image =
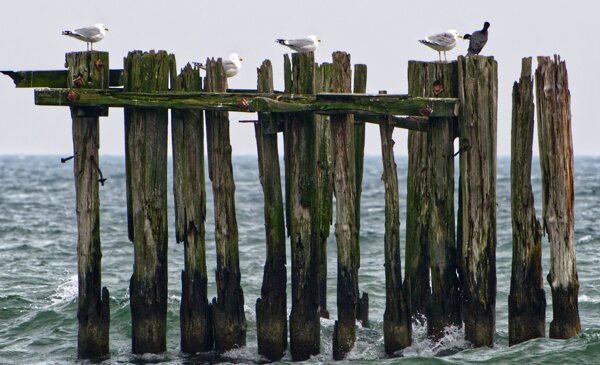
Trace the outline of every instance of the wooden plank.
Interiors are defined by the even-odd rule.
[[[184,244],[184,269],[181,274],[182,287],[180,315],[181,351],[190,354],[212,350],[213,344],[211,309],[207,297],[207,279],[205,233],[206,201],[205,180],[203,112],[199,110],[189,110],[173,109],[171,114],[173,161],[173,183],[175,210],[176,241]],[[196,91],[202,89],[202,82],[199,69],[188,64],[181,72],[174,86],[176,90]]]
[[[212,183],[215,223],[215,238],[217,254],[217,267],[216,271],[217,295],[212,301],[213,315],[213,331],[215,339],[215,348],[220,351],[226,351],[246,345],[246,320],[244,310],[244,297],[241,285],[241,275],[239,265],[239,242],[238,229],[235,206],[235,186],[232,162],[228,113],[221,111],[206,111],[207,144],[209,175]],[[221,59],[217,60],[207,60],[207,74],[205,84],[205,89],[210,91],[223,92],[227,86],[227,82],[223,68]]]
[[[566,64],[556,54],[553,59],[549,57],[538,57],[538,65],[535,76],[538,124],[538,137],[542,175],[542,189],[543,229],[547,233],[550,246],[550,271],[548,278],[552,294],[553,319],[550,325],[550,338],[565,339],[578,335],[581,331],[581,327],[578,309],[578,299],[579,283],[577,274],[574,232],[574,171],[571,126],[570,97]]]
[[[232,94],[212,92],[193,93],[189,92],[124,92],[116,90],[79,90],[75,91],[71,89],[37,89],[35,93],[35,105],[70,106],[136,107],[196,109],[245,112],[265,112],[280,113],[303,112],[332,113],[382,114],[422,116],[428,112],[427,107],[431,108],[431,113],[427,116],[436,117],[447,117],[456,116],[456,111],[458,100],[454,98],[407,98],[402,96],[376,97],[365,95],[339,94],[335,96],[331,94],[326,96],[322,94],[312,95],[259,94],[255,93],[241,94]]]
[[[497,106],[497,63],[492,57],[474,56],[466,57],[460,55],[458,59],[459,81],[459,95],[462,112],[459,118],[460,128],[460,146],[462,150],[460,155],[461,213],[462,246],[461,259],[464,306],[465,338],[475,346],[492,346],[495,332],[496,286],[496,154]]]
[[[271,116],[267,114],[259,113],[259,120],[255,125],[255,133],[257,142],[258,162],[261,182],[264,198],[264,211],[267,253],[261,290],[261,297],[256,300],[257,339],[258,353],[264,356],[271,361],[278,361],[283,357],[287,348],[287,309],[286,286],[287,275],[286,264],[286,247],[285,227],[278,147],[277,134],[269,133],[263,129],[263,124],[269,125]],[[271,62],[266,59],[258,70],[258,91],[267,93],[273,91],[273,74]]]
[[[511,138],[511,201],[513,252],[510,292],[508,300],[509,330],[509,344],[514,345],[534,338],[545,337],[545,322],[546,300],[543,284],[542,261],[542,228],[536,217],[531,181],[532,152],[534,129],[534,114],[532,64],[532,57],[522,59],[522,69],[519,81],[514,83],[513,88],[512,129]]]
[[[134,248],[134,262],[133,273],[130,283],[130,295],[132,322],[132,345],[134,354],[166,352],[167,283],[168,273],[167,256],[168,234],[167,209],[167,177],[168,113],[163,109],[138,109],[126,108],[125,113],[126,164],[129,232]],[[129,53],[125,61],[125,86],[127,90],[143,91],[168,89],[170,64],[175,61],[174,56],[164,51],[152,52],[133,51]]]
[[[32,88],[36,87],[55,88],[68,88],[70,84],[67,77],[68,70],[48,70],[46,71],[0,71],[0,73],[7,75],[13,80],[16,88]],[[109,70],[109,87],[123,86],[123,70]],[[107,63],[105,67],[109,67]]]
[[[77,250],[78,256],[78,303],[77,316],[78,320],[77,351],[78,359],[90,359],[109,355],[109,327],[110,317],[108,288],[101,286],[101,261],[102,255],[100,233],[99,184],[99,114],[97,109],[81,111],[81,108],[71,107],[74,160],[74,170],[78,237]],[[78,86],[101,88],[107,75],[109,55],[105,52],[73,52],[66,55],[69,65],[68,75],[71,83],[75,77],[82,81]],[[105,68],[97,69],[91,67],[97,60],[105,64]]]

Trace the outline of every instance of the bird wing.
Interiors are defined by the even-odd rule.
[[[469,46],[469,50],[478,54],[483,48],[487,42],[487,35],[479,31],[475,31],[477,32],[474,32],[470,39]]]
[[[101,34],[100,30],[97,27],[93,26],[89,26],[91,27],[87,27],[76,29],[73,32],[73,33],[85,38],[91,39],[100,35]]]
[[[284,41],[284,44],[289,46],[301,48],[308,46],[312,46],[314,43],[312,39],[310,38],[299,38],[297,39],[289,39]]]
[[[455,37],[451,34],[447,32],[445,32],[426,37],[426,39],[428,42],[442,46],[449,46],[455,43],[456,41]]]

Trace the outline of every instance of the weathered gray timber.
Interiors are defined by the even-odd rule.
[[[357,248],[358,252],[357,257],[357,267],[360,268],[360,223],[362,187],[364,164],[365,128],[365,123],[356,123],[356,120],[354,125],[355,177],[355,182],[356,188],[355,192],[356,201],[355,206],[356,212]],[[362,94],[366,93],[367,79],[367,65],[357,63],[354,67],[354,73],[353,92],[356,94]],[[363,292],[357,304],[357,312],[356,316],[363,327],[369,327],[369,298],[368,293]],[[360,291],[357,287],[357,293]]]
[[[412,329],[410,309],[410,301],[402,284],[400,246],[400,230],[399,197],[396,166],[393,148],[395,143],[392,138],[394,127],[389,121],[389,116],[381,120],[379,128],[381,140],[382,156],[384,171],[382,178],[385,189],[385,229],[384,240],[385,262],[386,294],[386,304],[383,322],[385,352],[390,355],[412,344]]]
[[[225,351],[246,345],[246,322],[244,310],[244,297],[240,282],[238,235],[235,206],[235,188],[232,164],[228,112],[206,111],[207,146],[209,174],[212,183],[215,223],[215,238],[217,254],[217,267],[216,271],[217,295],[212,301],[213,321],[213,331],[215,343],[215,348],[219,351]],[[224,72],[221,59],[217,61],[208,59],[206,63],[206,71],[205,90],[223,92],[227,87],[227,81]]]
[[[454,150],[453,146],[454,134],[454,118],[438,118],[430,117],[429,128],[427,132],[427,172],[425,197],[429,200],[427,204],[427,242],[429,249],[429,263],[431,279],[431,296],[427,313],[428,335],[438,336],[443,335],[445,328],[452,325],[460,326],[462,322],[456,261],[457,255],[455,237],[454,204]],[[456,97],[458,93],[458,71],[456,62],[445,63],[429,62],[415,65],[413,70],[422,76],[414,76],[423,83],[420,87],[423,93],[418,96]]]
[[[285,224],[278,150],[277,133],[270,132],[269,125],[277,122],[271,114],[258,114],[259,122],[255,124],[260,180],[264,195],[264,209],[267,255],[264,270],[261,298],[257,298],[256,305],[257,337],[258,353],[264,356],[271,361],[277,361],[282,358],[287,348],[287,340],[286,255]],[[258,70],[258,92],[273,93],[273,75],[271,62],[266,59]]]
[[[14,83],[16,88],[32,88],[36,87],[53,88],[70,88],[74,85],[70,83],[68,70],[50,70],[48,71],[0,71],[0,73],[10,76]],[[99,89],[123,85],[123,70],[108,70],[108,84],[106,84],[102,87],[92,87],[95,89]],[[65,66],[69,68],[68,61]],[[98,51],[90,51],[94,53]],[[108,67],[108,64],[103,65]]]
[[[291,245],[292,285],[292,299],[290,319],[290,346],[292,357],[295,361],[302,361],[320,352],[320,325],[318,309],[317,232],[317,222],[315,218],[316,200],[316,143],[315,136],[316,130],[313,115],[308,113],[287,114],[284,129],[284,140],[286,171],[286,200],[288,216],[288,227]],[[295,94],[314,94],[315,81],[314,53],[292,53],[292,66],[290,76],[286,76],[286,90],[290,90]],[[286,73],[288,72],[289,60],[286,55]]]
[[[514,83],[513,90],[511,157],[511,201],[513,249],[511,283],[508,301],[509,307],[509,344],[514,345],[531,339],[545,336],[545,322],[546,300],[543,284],[542,263],[542,228],[536,217],[531,180],[532,151],[534,127],[534,115],[532,61],[531,56],[522,59],[522,69],[519,81]]]
[[[343,359],[352,348],[356,339],[356,310],[358,306],[359,295],[358,290],[358,266],[359,260],[357,223],[356,218],[356,198],[354,132],[354,121],[351,115],[347,114],[331,115],[330,125],[332,148],[334,194],[336,198],[336,214],[335,233],[338,253],[337,278],[337,304],[338,318],[335,322],[332,342],[333,356],[335,360]],[[332,89],[337,92],[351,92],[352,73],[349,54],[342,52],[333,52],[333,74]]]
[[[134,246],[134,266],[130,286],[133,352],[137,354],[162,352],[166,350],[167,274],[167,145],[168,111],[164,109],[128,109],[125,112],[126,159],[129,234]],[[125,89],[129,91],[164,91],[168,89],[171,68],[175,61],[174,56],[163,51],[155,52],[132,51],[125,60]]]
[[[459,82],[459,98],[461,102],[461,113],[459,118],[460,132],[460,170],[462,227],[462,250],[461,255],[463,278],[465,337],[475,346],[492,346],[495,328],[496,278],[496,142],[497,118],[497,63],[492,57],[474,56],[467,57],[459,56],[458,60]]]
[[[329,116],[324,115],[314,114],[315,119],[317,158],[316,185],[317,186],[316,199],[317,199],[315,216],[318,221],[317,246],[317,251],[319,306],[319,315],[323,318],[329,318],[329,313],[327,309],[327,243],[333,216],[333,198],[331,148],[331,136],[329,124]],[[331,92],[332,75],[332,63],[323,63],[315,66],[315,92]]]
[[[171,115],[173,159],[173,184],[175,207],[176,231],[176,241],[184,244],[184,269],[181,274],[182,290],[180,311],[181,351],[191,354],[211,350],[213,345],[211,309],[207,297],[207,279],[205,236],[206,199],[204,164],[204,124],[202,111],[173,109]],[[181,72],[174,86],[175,90],[198,91],[202,90],[202,79],[197,68],[193,68],[188,64]]]
[[[580,320],[578,310],[578,295],[579,285],[576,268],[574,233],[574,205],[573,162],[570,104],[570,96],[566,64],[556,54],[553,59],[549,57],[538,57],[538,65],[535,76],[537,105],[539,150],[542,175],[542,185],[543,229],[547,233],[550,244],[550,272],[547,278],[552,291],[553,319],[550,325],[550,338],[566,339],[575,336],[581,332]]]
[[[77,250],[78,254],[78,308],[77,312],[78,324],[78,359],[88,359],[104,356],[109,353],[109,324],[110,320],[109,301],[109,293],[106,287],[101,287],[101,253],[99,199],[99,112],[97,108],[79,108],[71,107],[74,162],[74,171],[78,236]],[[68,67],[68,83],[75,88],[108,88],[109,56],[107,52],[70,52],[66,56],[66,63]]]

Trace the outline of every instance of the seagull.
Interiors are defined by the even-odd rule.
[[[85,42],[87,46],[87,50],[93,50],[93,43],[98,42],[103,39],[106,33],[109,29],[102,23],[99,23],[92,26],[76,29],[72,31],[68,30],[63,31],[62,34],[68,36],[78,39]]]
[[[441,52],[444,52],[444,61],[446,61],[446,52],[454,48],[455,47],[457,38],[462,38],[456,30],[450,29],[448,31],[426,37],[425,39],[419,40],[419,42],[437,51],[441,62]]]
[[[473,34],[465,34],[463,38],[465,39],[469,39],[469,46],[467,56],[478,55],[481,51],[487,42],[488,38],[488,30],[490,23],[486,21],[484,24],[483,29],[473,32]]]
[[[222,64],[227,78],[233,77],[239,73],[242,67],[242,64],[243,58],[236,53],[231,53],[228,59],[223,59]],[[206,66],[201,63],[195,62],[194,64],[201,68],[201,69],[206,70]]]
[[[276,42],[280,44],[288,47],[297,52],[301,53],[308,52],[312,52],[316,50],[318,46],[321,41],[316,35],[310,35],[306,38],[290,39],[277,39]]]

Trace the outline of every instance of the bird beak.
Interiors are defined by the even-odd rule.
[[[108,31],[110,30],[106,27],[104,27],[105,32],[106,31]]]
[[[240,59],[238,60],[243,61],[243,58],[241,57],[238,58]]]
[[[318,40],[319,44],[321,41],[319,38]]]
[[[461,39],[463,39],[463,36],[461,35],[456,36]]]

